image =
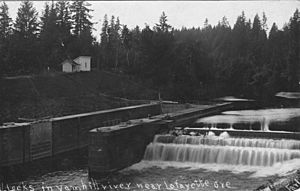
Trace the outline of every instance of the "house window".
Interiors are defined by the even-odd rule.
[[[85,68],[87,68],[87,63],[85,63]]]

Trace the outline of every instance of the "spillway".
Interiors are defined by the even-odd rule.
[[[144,156],[144,160],[157,161],[171,161],[182,162],[205,163],[211,163],[224,164],[239,165],[262,166],[271,166],[276,163],[294,159],[296,158],[300,158],[300,141],[294,140],[282,140],[247,138],[237,138],[217,136],[198,136],[182,135],[178,136],[166,135],[156,135],[153,142],[147,146]]]

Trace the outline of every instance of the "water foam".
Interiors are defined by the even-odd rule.
[[[281,109],[270,109],[250,110],[232,111],[228,111],[222,112],[222,115],[209,116],[209,117],[202,118],[196,121],[196,123],[201,123],[209,125],[214,128],[217,124],[228,124],[232,129],[232,125],[240,123],[245,124],[249,124],[250,131],[251,129],[251,125],[252,125],[256,123],[260,123],[260,129],[264,131],[269,131],[269,125],[272,123],[284,122],[288,121],[293,118],[299,117],[300,115],[300,108],[283,108]]]
[[[217,145],[226,146],[247,147],[257,147],[268,148],[291,149],[300,149],[300,141],[287,139],[274,139],[252,138],[244,138],[236,137],[238,138],[230,137],[229,136],[227,132],[223,132],[218,136],[210,135],[212,136],[195,136],[183,135],[179,136],[165,135],[156,135],[153,142],[156,143],[171,143],[180,144],[203,145]]]
[[[147,147],[144,157],[145,160],[172,161],[183,162],[206,163],[230,164],[235,165],[267,166],[271,166],[275,163],[293,159],[296,158],[300,158],[300,151],[298,150],[281,149],[269,148],[247,147],[224,146],[216,145],[194,145],[172,144],[154,143],[150,143]]]
[[[145,153],[143,161],[129,168],[130,169],[140,170],[144,168],[155,167],[165,168],[169,167],[184,168],[187,170],[195,170],[200,169],[210,171],[219,171],[224,170],[234,173],[251,172],[253,178],[260,177],[265,177],[275,175],[284,176],[300,168],[300,141],[283,139],[279,140],[256,138],[237,138],[231,137],[225,132],[220,136],[216,136],[212,134],[208,136],[198,136],[182,135],[178,136],[166,135],[156,135],[153,142],[148,145]]]
[[[235,174],[244,173],[250,173],[249,177],[254,178],[266,177],[275,175],[282,176],[286,176],[290,174],[295,173],[296,169],[300,169],[300,159],[295,159],[287,161],[281,163],[277,163],[272,166],[267,167],[249,166],[240,165],[216,164],[215,163],[209,164],[192,163],[184,162],[186,163],[171,161],[151,161],[143,160],[139,163],[133,165],[125,170],[138,170],[140,171],[144,169],[155,167],[163,169],[166,169],[171,167],[174,168],[182,169],[190,171],[191,170],[200,170],[220,172],[221,171],[228,171]]]

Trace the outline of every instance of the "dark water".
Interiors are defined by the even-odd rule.
[[[269,179],[275,176],[270,176],[262,178],[254,178],[250,177],[253,173],[248,172],[234,173],[227,170],[214,171],[202,169],[191,169],[187,167],[157,167],[145,162],[135,166],[150,165],[147,167],[136,169],[136,167],[129,168],[101,180],[88,179],[88,173],[86,168],[66,171],[60,171],[49,173],[39,177],[28,178],[24,183],[29,189],[40,190],[64,191],[73,190],[151,190],[204,190],[252,190],[263,184]],[[14,183],[15,187],[23,183]],[[11,185],[10,191],[13,190]]]

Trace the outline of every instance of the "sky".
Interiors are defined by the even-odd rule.
[[[147,24],[152,27],[157,23],[162,12],[164,11],[167,16],[169,24],[175,28],[181,29],[183,26],[188,28],[195,27],[203,27],[206,17],[211,25],[216,25],[221,20],[223,16],[226,16],[231,26],[233,26],[238,16],[244,11],[247,18],[253,20],[256,13],[261,17],[263,12],[267,15],[267,27],[271,28],[273,22],[275,22],[280,29],[287,23],[297,8],[300,9],[300,0],[275,0],[273,1],[88,1],[91,5],[90,8],[94,10],[91,14],[93,17],[92,21],[96,23],[94,26],[95,30],[93,34],[99,37],[104,15],[107,14],[109,19],[113,15],[120,18],[121,24],[126,24],[129,28],[133,28],[137,25],[143,28]],[[20,1],[6,1],[9,7],[10,17],[15,18]],[[42,13],[46,1],[33,1],[34,6],[39,13],[39,17]]]

